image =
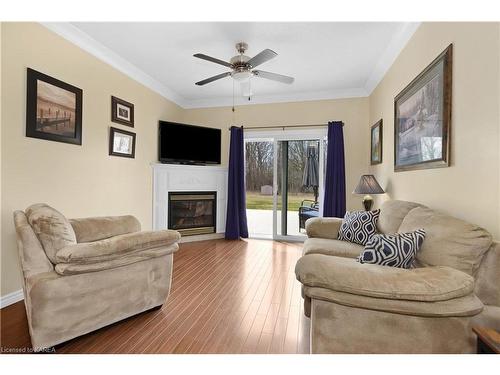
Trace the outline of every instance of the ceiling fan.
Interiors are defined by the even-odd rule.
[[[240,41],[235,47],[239,54],[231,58],[229,62],[224,61],[204,54],[198,53],[193,56],[195,57],[222,65],[232,69],[232,71],[220,74],[195,83],[196,85],[201,86],[229,76],[230,76],[236,81],[242,82],[246,81],[253,76],[259,77],[287,84],[290,84],[294,82],[294,78],[287,76],[260,70],[251,70],[254,68],[268,61],[277,56],[277,53],[269,49],[264,50],[252,58],[244,54],[248,48],[248,44]]]

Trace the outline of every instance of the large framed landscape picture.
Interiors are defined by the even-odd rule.
[[[452,89],[452,44],[445,50],[395,98],[394,171],[401,171],[445,167],[449,166],[450,158],[451,101]]]
[[[81,145],[82,141],[82,90],[76,87],[44,74],[29,68],[27,70],[27,102],[26,125],[26,136],[36,138]]]

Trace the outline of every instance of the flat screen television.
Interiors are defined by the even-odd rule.
[[[164,163],[193,164],[220,164],[221,160],[221,130],[219,129],[177,123],[161,121],[159,123],[159,162]]]

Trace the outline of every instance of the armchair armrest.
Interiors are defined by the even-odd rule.
[[[98,241],[86,243],[80,243],[64,247],[57,252],[56,257],[58,263],[84,263],[86,264],[112,260],[133,254],[135,255],[139,252],[156,248],[164,248],[176,243],[180,240],[180,235],[177,231],[169,230],[161,230],[159,231],[148,231],[129,233]]]
[[[140,222],[133,215],[126,215],[122,216],[117,216],[97,217],[70,219],[70,222],[76,235],[77,243],[98,241],[104,239],[128,233],[139,232],[141,228]]]
[[[320,217],[318,218],[311,218],[306,221],[305,227],[308,237],[313,238],[318,238],[337,239],[339,230],[342,223],[342,218],[326,218]]]
[[[179,248],[177,243],[169,244],[171,245],[137,251],[128,253],[121,257],[110,257],[97,262],[85,263],[81,262],[69,263],[56,263],[55,270],[57,274],[65,276],[75,275],[112,269],[124,266],[134,263],[164,256],[174,253]],[[168,266],[167,262],[164,266]]]
[[[297,263],[295,270],[297,279],[307,287],[318,287],[340,292],[344,292],[358,295],[396,300],[423,301],[429,302],[442,301],[465,296],[473,292],[474,284],[474,279],[469,275],[449,267],[436,266],[411,269],[405,269],[369,264],[360,264],[354,259],[316,254],[311,254],[302,257]]]

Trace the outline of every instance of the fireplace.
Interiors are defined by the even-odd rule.
[[[176,230],[180,232],[182,236],[198,235],[203,234],[210,234],[216,232],[216,211],[217,193],[214,191],[202,192],[168,192],[168,228]]]

